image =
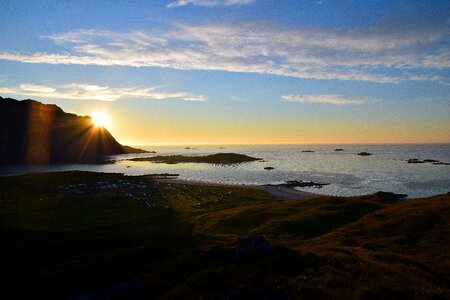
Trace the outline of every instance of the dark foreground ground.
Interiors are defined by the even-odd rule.
[[[0,287],[2,299],[23,298],[129,299],[137,298],[190,299],[450,299],[450,194],[396,203],[388,194],[379,193],[374,195],[347,198],[323,197],[313,199],[280,201],[261,190],[214,186],[198,186],[179,183],[156,182],[144,177],[126,177],[121,175],[80,172],[67,172],[0,178]]]

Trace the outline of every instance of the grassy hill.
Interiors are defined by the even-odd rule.
[[[325,197],[306,200],[277,201],[265,192],[254,189],[188,185],[180,183],[160,183],[149,178],[85,172],[67,172],[28,175],[0,178],[0,256],[2,260],[0,287],[5,298],[29,297],[38,294],[50,297],[98,297],[178,299],[182,298],[231,299],[448,299],[450,295],[449,280],[450,194],[396,203],[390,194],[384,193],[358,197]]]

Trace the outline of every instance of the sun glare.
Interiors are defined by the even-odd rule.
[[[103,113],[95,113],[93,114],[92,115],[92,121],[96,127],[107,127],[109,124],[109,120],[108,116]]]

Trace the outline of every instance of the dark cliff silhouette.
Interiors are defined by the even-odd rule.
[[[91,117],[67,113],[57,106],[44,104],[33,100],[24,100],[20,101],[13,99],[0,97],[0,165],[39,165],[53,163],[99,163],[104,161],[104,156],[110,155],[132,153],[140,153],[144,151],[119,144],[106,128],[94,126]]]

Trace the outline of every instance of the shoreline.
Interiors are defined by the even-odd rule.
[[[304,200],[316,198],[323,197],[327,195],[325,195],[297,190],[293,188],[283,186],[267,185],[253,185],[239,184],[219,183],[196,180],[177,179],[165,178],[154,178],[152,179],[158,182],[171,183],[199,186],[225,187],[236,188],[244,188],[260,190],[268,193],[278,200]],[[151,178],[150,176],[147,178]]]
[[[84,173],[105,174],[118,174],[126,176],[148,178],[159,182],[174,183],[200,186],[223,187],[251,189],[259,190],[268,193],[278,200],[304,200],[323,197],[355,197],[371,195],[384,190],[379,190],[371,192],[352,195],[341,195],[323,194],[314,192],[298,190],[292,187],[277,185],[264,184],[224,183],[208,181],[176,178],[169,178],[165,177],[161,178],[153,177],[158,175],[167,176],[163,174],[147,174],[129,175],[123,172],[110,172],[106,171],[69,169],[70,170],[54,170],[34,172],[28,172],[9,174],[0,174],[0,178],[20,177],[21,176],[45,174],[60,173],[60,174],[76,172]],[[435,196],[448,194],[448,191],[443,191],[445,192],[428,195],[410,196],[408,193],[404,200],[407,200],[421,198],[427,198]],[[395,192],[389,192],[387,193],[402,194]]]

